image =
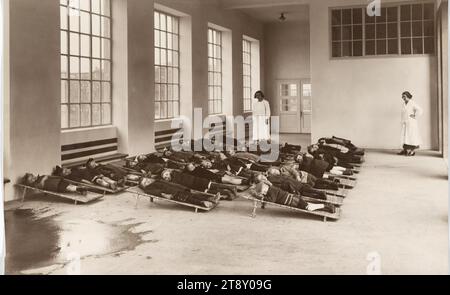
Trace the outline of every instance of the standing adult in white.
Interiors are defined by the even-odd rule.
[[[401,155],[410,156],[415,156],[415,150],[420,147],[421,141],[418,125],[417,117],[421,115],[423,112],[419,105],[414,101],[412,100],[412,96],[410,92],[406,91],[402,93],[402,97],[404,104],[402,110],[401,122],[402,126],[401,137],[401,141],[403,145],[403,150],[397,154]]]
[[[269,102],[265,98],[263,91],[257,91],[254,97],[258,100],[253,103],[253,141],[258,142],[263,140],[270,141],[270,118],[271,114]]]

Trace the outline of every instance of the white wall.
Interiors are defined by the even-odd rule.
[[[277,94],[277,87],[276,80],[285,80],[310,78],[310,57],[309,22],[287,22],[285,23],[270,23],[265,25],[264,30],[266,48],[265,55],[265,64],[266,74],[265,79],[266,91],[266,95],[271,105],[271,110],[273,115],[279,115],[280,106],[279,102],[276,98]]]
[[[361,147],[391,149],[400,147],[400,113],[402,105],[401,93],[406,90],[410,91],[419,105],[423,106],[424,114],[419,120],[424,149],[437,148],[437,122],[435,118],[437,110],[435,75],[436,57],[423,56],[381,57],[331,60],[329,49],[329,7],[335,7],[341,5],[359,5],[367,3],[362,0],[347,1],[343,0],[324,0],[322,1],[311,1],[310,7],[311,49],[311,74],[313,89],[313,105],[312,140],[316,141],[320,137],[333,135],[350,138]]]

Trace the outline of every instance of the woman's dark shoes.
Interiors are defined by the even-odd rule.
[[[410,151],[405,155],[408,156],[415,156],[415,151]]]
[[[407,151],[405,150],[400,151],[402,152],[397,153],[397,155],[407,155]]]

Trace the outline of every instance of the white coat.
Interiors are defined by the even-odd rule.
[[[262,102],[257,101],[253,103],[253,141],[264,140],[270,140],[270,123],[269,119],[271,115],[270,106],[267,100],[260,101]]]
[[[402,128],[401,135],[401,142],[403,146],[403,144],[415,146],[420,146],[421,142],[421,138],[419,132],[417,117],[423,113],[422,109],[411,99],[410,99],[408,103],[403,105],[401,119]],[[415,118],[411,118],[411,115],[415,115]]]

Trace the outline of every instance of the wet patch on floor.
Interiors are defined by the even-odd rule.
[[[134,250],[137,246],[149,242],[142,238],[150,232],[134,233],[132,229],[142,224],[140,223],[122,225],[118,223],[107,223],[86,219],[74,219],[61,221],[58,215],[39,217],[49,211],[45,208],[40,210],[22,209],[5,212],[6,246],[6,274],[19,274],[31,269],[42,269],[56,265],[63,266],[71,261],[74,255],[81,258],[92,256],[98,257],[107,255],[120,256],[125,252]]]

